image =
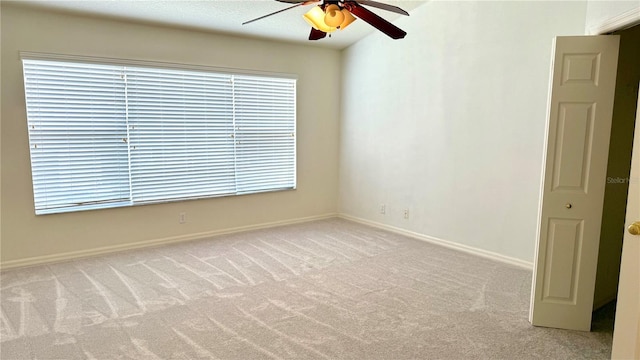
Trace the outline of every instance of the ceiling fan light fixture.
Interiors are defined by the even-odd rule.
[[[242,23],[245,25],[283,12],[300,6],[304,6],[321,3],[321,5],[313,6],[303,17],[312,27],[308,40],[318,40],[326,37],[328,33],[333,32],[339,28],[343,30],[358,18],[382,32],[393,39],[401,39],[405,37],[407,33],[362,5],[370,6],[408,16],[408,12],[396,6],[383,3],[373,0],[275,0],[280,2],[294,4],[293,5]]]
[[[341,11],[344,16],[344,19],[340,26],[339,25],[340,30],[343,30],[349,25],[357,19],[351,14],[351,12],[346,9],[342,9]]]
[[[320,6],[315,6],[302,17],[315,29],[328,33],[335,31],[338,27],[332,27],[325,23],[325,13]]]
[[[344,19],[344,15],[338,5],[332,4],[325,7],[325,13],[324,20],[325,24],[331,27],[339,27],[343,23]]]

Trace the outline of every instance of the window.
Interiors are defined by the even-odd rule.
[[[23,63],[35,208],[36,214],[63,212],[210,197],[244,194],[295,188],[296,180],[295,125],[296,79],[258,75],[248,75],[188,69],[32,59],[23,59]]]

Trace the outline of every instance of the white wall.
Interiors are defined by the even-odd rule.
[[[533,261],[540,184],[552,37],[559,35],[583,35],[586,9],[586,2],[482,2],[432,1],[414,10],[409,17],[397,22],[408,34],[403,41],[395,41],[376,33],[344,51],[343,59],[343,99],[340,152],[340,211],[346,214],[501,254],[526,261]],[[410,219],[404,220],[402,214],[405,208],[410,209]],[[387,204],[386,215],[379,214],[380,204]]]
[[[589,34],[592,33],[591,29],[600,25],[604,22],[632,10],[640,11],[640,0],[626,0],[622,1],[618,0],[608,0],[604,1],[598,0],[588,0],[587,3],[585,29],[585,33]]]
[[[2,137],[1,169],[2,263],[9,264],[31,258],[48,259],[52,256],[101,248],[128,246],[135,243],[173,237],[182,238],[225,229],[336,213],[337,208],[338,160],[338,109],[325,104],[339,103],[341,55],[339,51],[255,40],[199,32],[47,12],[11,6],[3,2],[1,15]],[[34,216],[24,96],[19,51],[28,51],[148,60],[298,74],[298,190],[134,207],[40,216]],[[178,224],[178,212],[187,212],[187,224]]]

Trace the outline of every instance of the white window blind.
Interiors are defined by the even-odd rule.
[[[291,81],[278,79],[273,79],[267,83],[260,78],[247,76],[235,76],[234,81],[236,138],[237,185],[239,193],[248,193],[260,191],[264,189],[283,189],[295,187],[295,88]]]
[[[202,197],[235,193],[232,76],[211,73],[127,67],[127,92],[131,155],[132,198],[134,202],[159,201],[192,197]]]
[[[129,178],[127,154],[125,115],[125,92],[121,69],[115,66],[108,66],[39,61],[24,63],[25,87],[35,208],[37,213],[47,210],[60,211],[74,207],[104,206],[129,200]]]
[[[35,208],[37,214],[251,193],[295,188],[295,105],[295,79],[143,66],[109,65],[24,59],[24,71]]]

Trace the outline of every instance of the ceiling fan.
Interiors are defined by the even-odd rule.
[[[400,39],[406,37],[406,32],[374,13],[362,6],[363,5],[369,6],[389,11],[408,16],[410,14],[399,7],[370,0],[276,0],[276,1],[295,5],[271,13],[245,22],[242,25],[248,24],[285,11],[301,6],[316,4],[310,11],[302,16],[312,27],[308,40],[318,40],[325,37],[330,33],[338,29],[342,30],[358,18],[361,19],[385,34],[394,39]]]

